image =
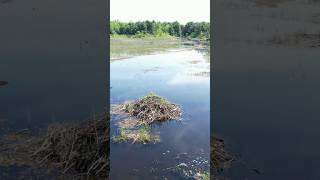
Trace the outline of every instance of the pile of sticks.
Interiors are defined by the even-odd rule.
[[[157,121],[161,121],[178,119],[181,115],[181,109],[179,105],[172,103],[165,99],[156,95],[152,93],[142,98],[132,102],[126,103],[120,106],[120,111],[124,112],[125,113],[142,121],[143,124],[150,124]]]

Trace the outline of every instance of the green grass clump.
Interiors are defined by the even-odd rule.
[[[200,180],[210,180],[210,173],[209,172],[205,172],[203,173],[197,173],[197,179]]]
[[[120,128],[119,133],[119,135],[111,137],[113,138],[111,139],[115,142],[119,142],[128,141],[129,139],[128,135],[127,135],[128,133],[126,129],[122,128]]]
[[[134,130],[129,129],[121,128],[118,135],[112,137],[113,141],[117,143],[131,141],[140,143],[145,144],[154,142],[152,143],[155,143],[160,142],[160,138],[159,135],[155,135],[151,134],[150,130],[144,126],[143,126],[138,129]]]

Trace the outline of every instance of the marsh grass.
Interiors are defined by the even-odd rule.
[[[94,118],[82,123],[73,124],[57,123],[49,125],[47,130],[43,133],[33,135],[30,130],[22,130],[7,136],[7,138],[0,140],[0,165],[6,164],[9,166],[25,166],[33,168],[44,167],[51,171],[52,170],[57,170],[63,179],[91,179],[93,178],[108,179],[109,164],[109,117],[103,113],[103,115],[94,117]]]
[[[152,54],[152,53],[165,51],[169,49],[176,49],[182,47],[182,43],[179,38],[171,37],[172,36],[150,37],[143,37],[139,38],[124,36],[115,36],[110,38],[110,54],[111,60],[126,58],[134,56],[141,55]]]
[[[53,163],[65,173],[68,172],[74,172],[83,174],[87,177],[107,177],[106,171],[109,169],[109,157],[108,153],[109,141],[109,121],[106,115],[102,115],[99,119],[90,121],[82,124],[72,125],[56,124],[49,127],[45,137],[41,138],[38,149],[32,153],[32,157],[38,160],[39,162],[44,164]]]
[[[159,135],[155,135],[151,133],[150,129],[144,126],[142,126],[138,129],[134,130],[122,128],[121,127],[119,133],[117,136],[113,136],[112,139],[113,141],[117,143],[131,141],[134,143],[136,142],[144,144],[151,143],[153,142],[154,143],[160,142],[160,137]]]
[[[196,174],[195,177],[196,180],[210,180],[210,173],[208,172],[200,172]]]

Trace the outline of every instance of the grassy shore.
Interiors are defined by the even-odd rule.
[[[111,60],[113,60],[125,58],[139,55],[144,54],[151,54],[155,52],[160,52],[169,49],[173,49],[178,48],[182,46],[182,41],[178,38],[170,36],[154,36],[136,37],[122,36],[116,35],[118,36],[111,36],[110,39],[110,48]]]

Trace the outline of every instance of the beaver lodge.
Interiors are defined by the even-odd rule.
[[[172,103],[165,99],[153,93],[150,93],[150,94],[142,98],[132,102],[126,103],[122,105],[118,106],[118,112],[122,113],[121,112],[133,117],[137,118],[141,123],[146,124],[150,124],[154,122],[161,121],[177,119],[180,117],[181,113],[181,108],[176,104]]]
[[[151,93],[144,97],[134,101],[114,106],[111,110],[111,114],[124,115],[128,116],[118,123],[120,130],[119,135],[113,137],[114,142],[129,141],[144,143],[145,144],[151,142],[159,142],[160,140],[159,135],[155,135],[151,134],[150,127],[149,125],[156,122],[161,122],[169,120],[176,120],[180,118],[182,110],[181,110],[180,106],[165,99],[153,93]]]

